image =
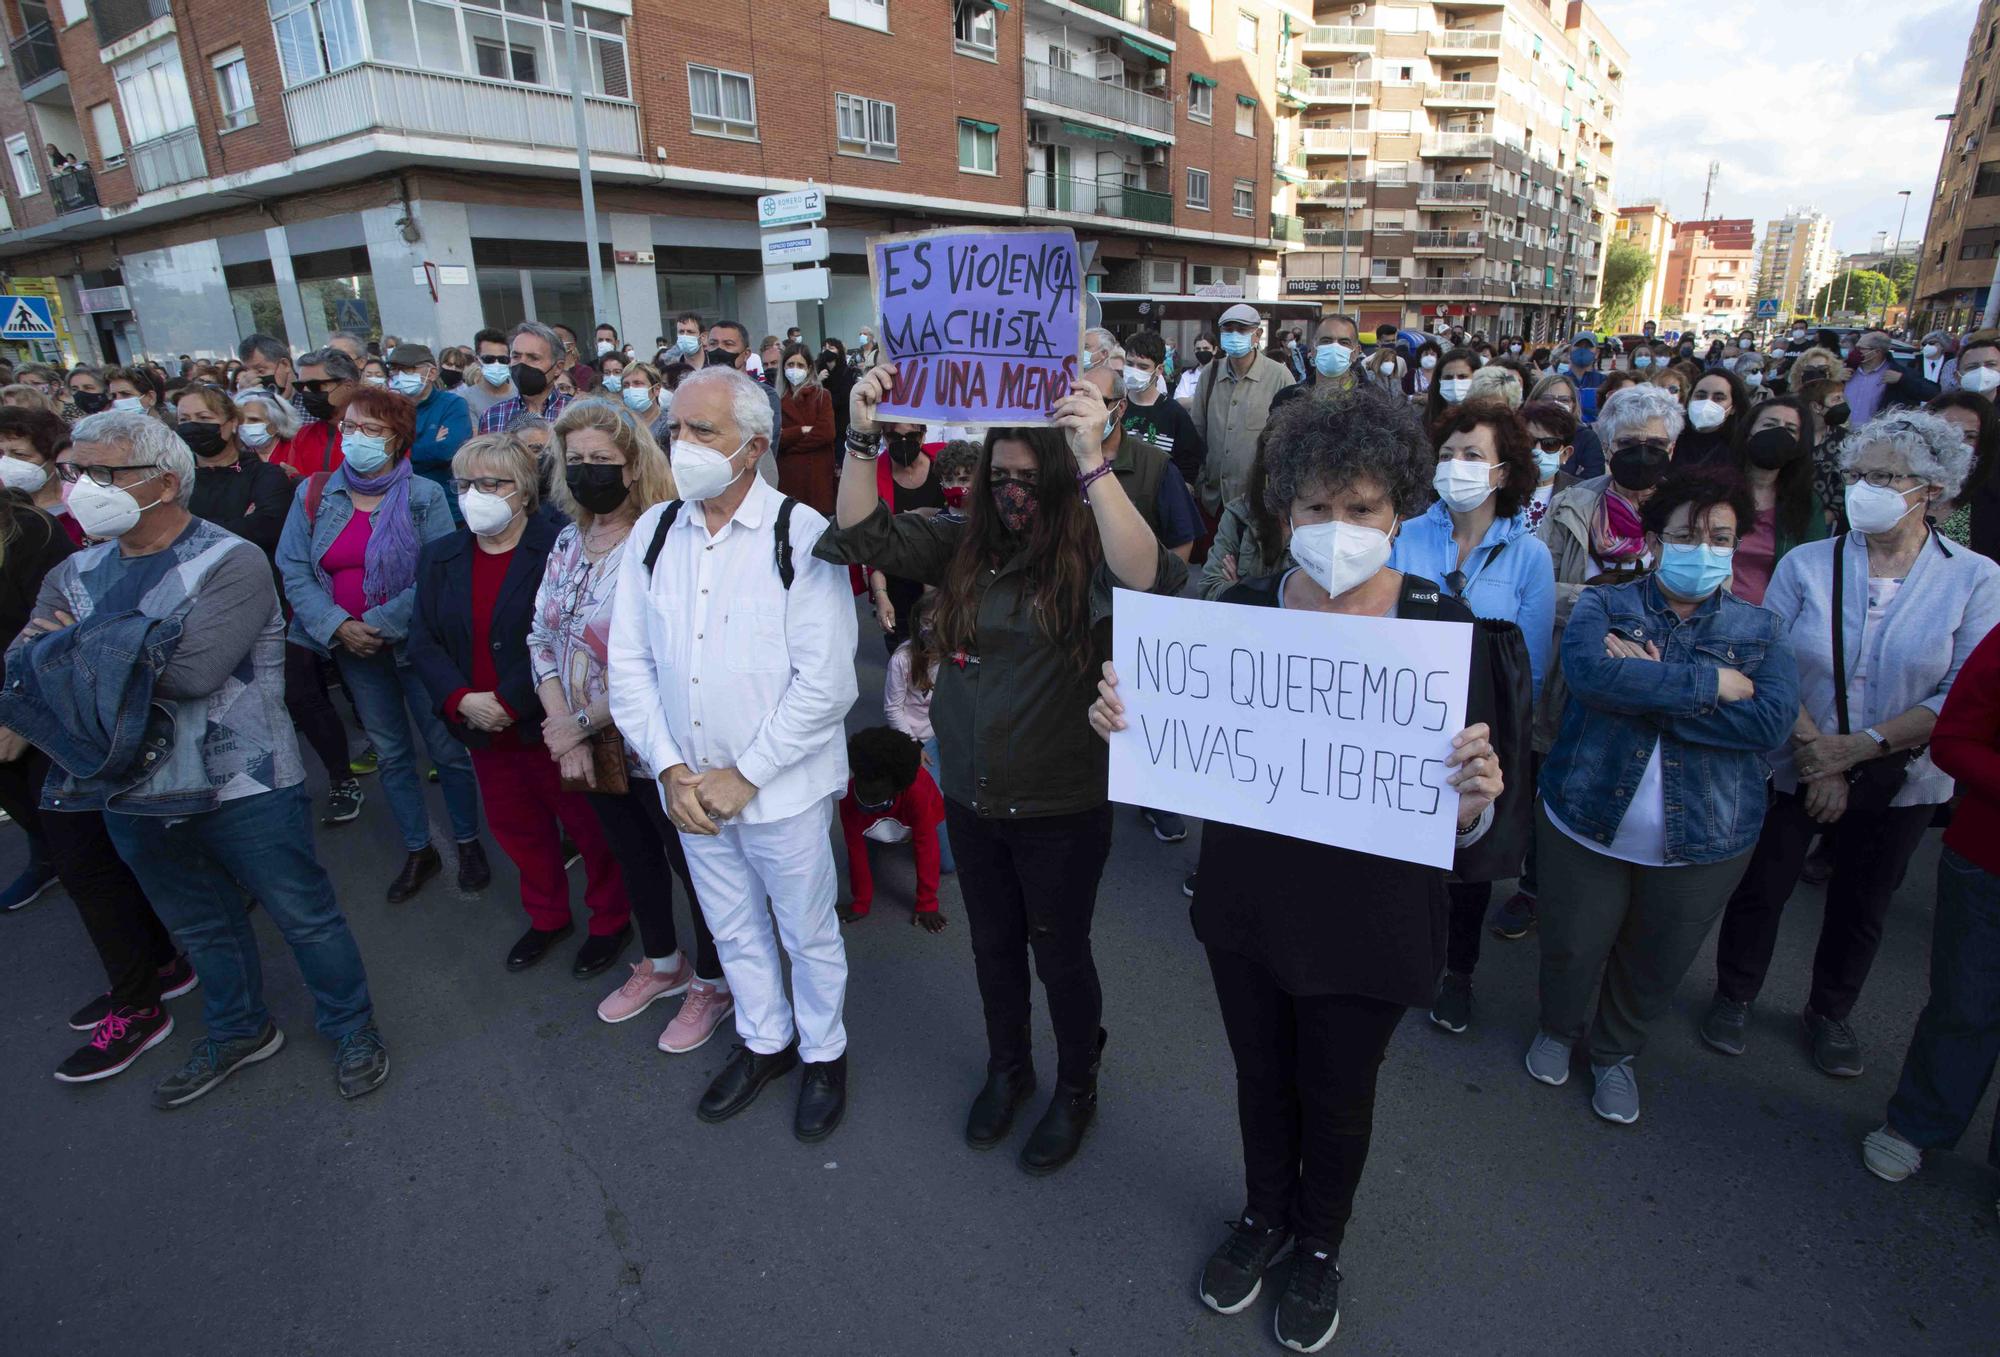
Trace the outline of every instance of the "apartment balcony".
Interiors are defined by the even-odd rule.
[[[60,53],[53,28],[47,21],[28,26],[23,34],[9,44],[9,53],[24,96],[32,99],[36,83],[47,77],[63,74]]]
[[[1171,224],[1171,198],[1166,194],[1127,186],[1115,178],[1100,180],[1050,175],[1031,171],[1026,175],[1028,206],[1032,209],[1096,217],[1107,217],[1158,225]]]
[[[1427,277],[1414,277],[1407,280],[1408,295],[1412,297],[1435,297],[1446,298],[1480,297],[1490,287],[1502,286],[1477,277],[1437,278]]]
[[[1370,232],[1364,229],[1306,228],[1303,233],[1303,245],[1315,248],[1359,249],[1366,245]]]
[[[1282,214],[1271,214],[1270,232],[1272,239],[1293,244],[1302,244],[1305,237],[1303,222],[1298,217]]]
[[[1373,28],[1346,26],[1313,26],[1306,29],[1301,40],[1302,51],[1364,53],[1373,53],[1377,30]]]
[[[1433,30],[1427,37],[1426,54],[1434,60],[1463,60],[1496,59],[1501,50],[1503,36],[1498,30]]]
[[[1302,81],[1294,83],[1293,90],[1309,105],[1340,105],[1351,106],[1372,103],[1374,99],[1375,82],[1348,78],[1335,78],[1310,76]]]
[[[1171,141],[1174,127],[1174,105],[1170,100],[1092,78],[1073,71],[1062,70],[1031,59],[1024,59],[1025,101],[1047,105],[1056,110],[1083,114],[1092,118],[1112,120],[1153,132]]]
[[[1417,203],[1421,207],[1440,209],[1462,209],[1483,210],[1490,202],[1492,184],[1485,182],[1462,182],[1424,181],[1418,185]]]
[[[169,0],[89,0],[89,9],[97,35],[99,48],[107,47],[169,13]]]
[[[80,165],[73,169],[51,174],[49,178],[48,191],[58,213],[68,213],[98,206],[99,200],[92,173],[88,167]]]
[[[1494,154],[1496,142],[1493,135],[1486,133],[1444,133],[1423,137],[1419,154],[1424,158],[1459,159],[1490,159]]]
[[[1313,128],[1302,128],[1302,137],[1307,154],[1311,156],[1330,155],[1355,155],[1364,157],[1370,154],[1373,134],[1364,130]]]
[[[146,193],[206,177],[205,159],[195,127],[189,127],[128,148],[127,157],[138,192]]]
[[[1100,15],[1119,24],[1146,31],[1172,45],[1176,38],[1176,15],[1173,0],[1034,0],[1035,4],[1062,18],[1079,17],[1087,20]],[[1119,35],[1122,30],[1110,24],[1100,25],[1102,31]]]
[[[1448,81],[1426,85],[1423,100],[1425,108],[1497,108],[1497,82]]]
[[[1413,253],[1417,255],[1478,255],[1484,251],[1486,237],[1484,232],[1475,230],[1420,230],[1415,233]]]
[[[285,112],[293,146],[300,149],[368,132],[389,132],[486,144],[496,143],[571,151],[576,149],[570,94],[458,74],[430,72],[363,62],[284,90]],[[638,112],[632,102],[592,95],[585,98],[586,130],[593,153],[634,157],[642,154]]]
[[[1298,185],[1297,198],[1303,204],[1359,207],[1365,205],[1369,184],[1368,180],[1316,179]]]

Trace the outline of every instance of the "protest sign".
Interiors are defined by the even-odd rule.
[[[896,363],[895,387],[878,407],[878,420],[975,425],[1049,425],[1051,411],[1077,377],[1083,325],[1082,278],[1075,235],[1068,230],[958,228],[874,238],[869,251],[871,282],[879,319],[876,335],[885,360]]]
[[[1114,603],[1114,660],[1128,728],[1110,740],[1110,799],[1231,823],[1386,857],[1450,868],[1455,848],[1458,793],[1446,782],[1452,737],[1464,727],[1473,627],[1466,623],[1363,617],[1202,602],[1120,590]]]

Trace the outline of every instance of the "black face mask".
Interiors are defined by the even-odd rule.
[[[321,392],[305,391],[300,393],[302,408],[310,418],[322,421],[330,420],[334,413],[332,404],[328,396]]]
[[[1635,491],[1649,490],[1658,484],[1667,469],[1667,456],[1663,451],[1655,448],[1634,447],[1614,451],[1609,458],[1609,466],[1614,481],[1623,488]]]
[[[1212,350],[1202,349],[1198,349],[1196,352],[1197,365],[1204,365],[1212,361],[1214,355]]]
[[[220,426],[203,422],[184,421],[176,427],[182,440],[196,457],[211,457],[223,450],[225,443]]]
[[[448,390],[456,388],[462,384],[465,379],[462,371],[450,368],[442,368],[439,373],[439,379],[443,387]]]
[[[1824,420],[1828,427],[1837,429],[1845,425],[1849,417],[1849,407],[1844,402],[1828,406],[1824,412]]]
[[[271,375],[264,375],[259,378],[259,384],[264,390],[273,391],[277,390],[277,382],[275,377]]]
[[[717,347],[706,350],[704,360],[704,366],[708,367],[725,366],[732,367],[736,365],[736,355]]]
[[[918,434],[905,434],[888,434],[885,444],[894,464],[901,467],[911,467],[922,451],[922,436]]]
[[[76,391],[71,394],[71,400],[83,414],[98,414],[109,406],[109,398],[102,392]]]
[[[623,479],[623,467],[609,464],[580,464],[566,468],[565,481],[571,495],[581,507],[594,515],[604,515],[619,508],[629,498],[630,488]]]
[[[1746,447],[1752,465],[1763,470],[1776,470],[1796,460],[1802,450],[1798,437],[1791,429],[1773,425],[1749,436]]]
[[[549,378],[547,374],[536,368],[524,363],[513,363],[510,368],[510,374],[517,393],[524,397],[533,397],[541,394],[549,388]]]

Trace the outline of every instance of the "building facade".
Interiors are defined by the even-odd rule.
[[[2000,271],[2000,11],[2000,0],[1980,0],[1973,20],[1951,120],[1926,221],[1914,293],[1913,324],[1922,331],[1937,327],[1956,328],[1979,322]]]
[[[1279,140],[1281,186],[1289,189],[1290,239],[1303,247],[1283,257],[1286,295],[1344,297],[1366,327],[1385,321],[1432,325],[1456,318],[1472,328],[1541,338],[1566,332],[1588,317],[1600,296],[1603,241],[1611,219],[1614,151],[1626,55],[1589,5],[1538,0],[1439,0],[1435,3],[1319,3],[1313,22],[1281,54],[1279,96],[1296,114]]]
[[[1666,266],[1664,307],[1675,322],[1671,327],[1685,332],[1736,331],[1748,326],[1753,315],[1757,254],[1754,244],[1754,224],[1748,219],[1718,219],[1678,224]]]
[[[864,242],[873,235],[951,225],[1067,224],[1091,250],[1090,282],[1109,318],[1191,334],[1233,298],[1281,299],[1278,255],[1289,227],[1278,193],[1278,75],[1308,12],[1258,0],[575,0],[575,37],[598,218],[598,240],[585,246],[562,0],[0,0],[13,60],[0,78],[8,173],[0,265],[14,280],[50,280],[84,358],[222,353],[259,329],[308,348],[339,327],[443,344],[533,317],[587,331],[602,318],[643,349],[683,311],[740,319],[755,332],[853,335],[872,318]],[[810,185],[825,190],[832,279],[824,307],[767,298],[754,197]],[[592,315],[589,271],[595,259],[610,315]]]
[[[1675,224],[1671,215],[1656,200],[1643,200],[1638,203],[1619,208],[1613,230],[1615,237],[1630,242],[1645,253],[1652,262],[1652,267],[1629,316],[1606,318],[1606,325],[1624,324],[1634,331],[1648,319],[1661,324],[1667,316],[1667,281],[1668,263],[1675,239]]]
[[[1841,256],[1833,244],[1833,221],[1824,214],[1810,208],[1790,210],[1784,217],[1767,222],[1760,250],[1755,297],[1779,301],[1782,315],[1809,315],[1815,295],[1837,274]]]

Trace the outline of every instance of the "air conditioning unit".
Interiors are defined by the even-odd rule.
[[[1054,145],[1052,130],[1048,123],[1041,121],[1031,121],[1029,131],[1029,148],[1044,148]]]
[[[1087,50],[1090,55],[1122,55],[1122,39],[1117,37],[1097,37]]]
[[[1163,146],[1143,148],[1141,157],[1143,165],[1152,166],[1165,166],[1168,162],[1168,148]]]
[[[1163,90],[1168,86],[1169,73],[1168,68],[1161,66],[1148,70],[1144,83],[1144,87],[1149,90]]]

